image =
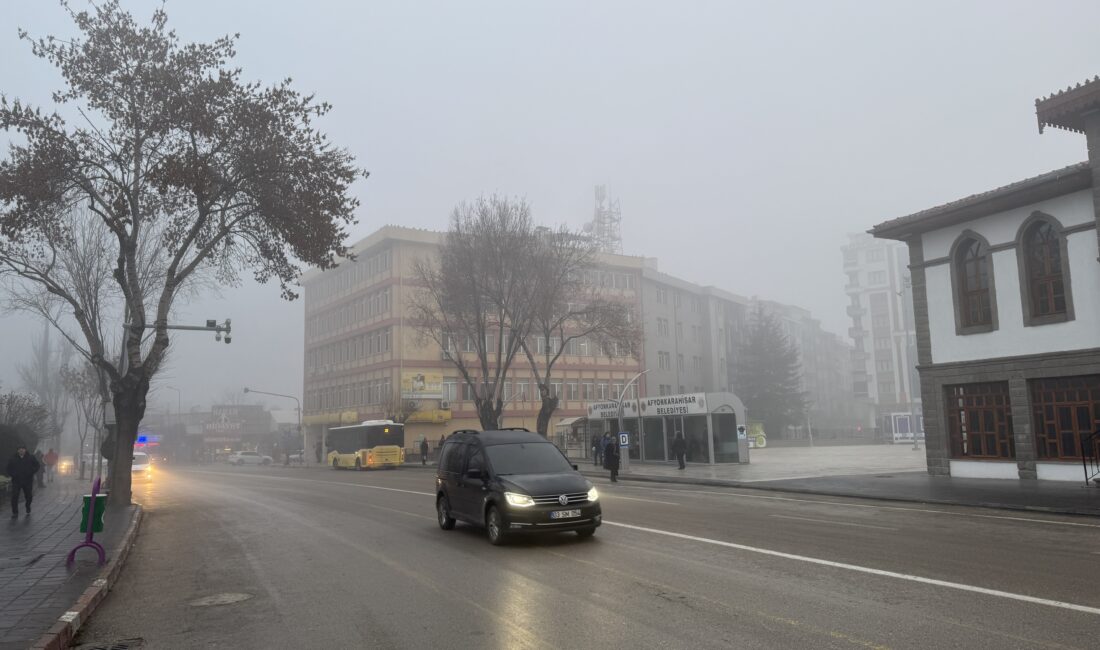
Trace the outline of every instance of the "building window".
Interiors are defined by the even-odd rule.
[[[945,407],[947,414],[952,456],[956,458],[997,459],[1011,459],[1015,458],[1011,406],[1007,382],[989,382],[949,386],[945,387]]]
[[[1025,314],[1025,326],[1038,325],[1073,320],[1072,301],[1066,251],[1066,239],[1058,222],[1047,215],[1035,212],[1021,230],[1020,243],[1017,248],[1021,270],[1021,284]]]
[[[885,284],[887,279],[885,271],[873,271],[868,274],[868,282],[872,285]]]
[[[659,351],[658,354],[658,365],[659,369],[664,370],[671,370],[671,355],[669,352]]]
[[[1084,438],[1100,428],[1100,375],[1030,380],[1031,401],[1033,412],[1033,422],[1036,438],[1037,454],[1040,459],[1059,460],[1080,460]]]
[[[953,247],[951,268],[952,290],[955,304],[956,332],[960,335],[987,332],[997,329],[996,320],[996,308],[994,284],[988,243],[982,238],[974,233],[966,231]]]
[[[666,337],[669,336],[670,329],[669,328],[669,323],[668,319],[658,318],[657,321],[657,330],[658,336]]]
[[[888,311],[888,302],[887,293],[879,292],[870,295],[869,299],[869,303],[872,313],[883,313]]]
[[[685,357],[682,353],[677,355],[677,367],[678,371],[683,372],[686,368]]]
[[[867,251],[867,255],[866,258],[867,262],[879,262],[885,260],[885,251],[882,249],[872,249]]]

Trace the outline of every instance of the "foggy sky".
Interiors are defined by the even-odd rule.
[[[594,185],[605,183],[622,204],[625,253],[659,258],[662,270],[692,281],[807,307],[831,332],[847,330],[840,250],[847,232],[1086,159],[1084,137],[1056,130],[1038,135],[1033,99],[1100,73],[1100,3],[1061,1],[1045,12],[1026,2],[665,2],[341,2],[169,1],[169,22],[186,42],[240,32],[237,60],[246,78],[273,82],[290,75],[297,87],[335,105],[322,125],[334,142],[351,150],[372,176],[354,188],[363,202],[352,241],[387,223],[443,230],[453,204],[489,192],[525,196],[540,221],[578,226],[591,217]],[[280,300],[278,288],[248,284],[181,309],[181,321],[233,318],[233,345],[215,344],[212,335],[187,333],[173,338],[174,361],[162,381],[182,389],[184,409],[244,386],[299,395],[302,381],[302,305]],[[36,35],[70,36],[72,24],[56,2],[8,0],[0,11],[0,92],[45,106],[61,77],[15,37],[18,26]],[[0,378],[6,390],[18,385],[14,365],[24,359],[35,324],[24,316],[0,316]],[[176,393],[162,390],[151,402],[176,406]],[[147,19],[151,3],[132,0],[125,5]]]

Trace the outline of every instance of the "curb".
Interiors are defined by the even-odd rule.
[[[1036,512],[1091,517],[1100,517],[1100,510],[1065,507],[971,501],[909,497],[901,495],[875,495],[837,490],[807,488],[790,486],[779,486],[714,479],[683,477],[669,477],[646,475],[632,475],[619,473],[619,481],[625,481],[706,486],[756,490],[761,491],[813,495],[935,505],[947,505],[1016,511]],[[606,477],[606,473],[588,472],[581,471],[582,475],[589,477]]]
[[[105,598],[115,583],[129,553],[136,540],[136,535],[143,516],[143,506],[135,504],[136,509],[118,550],[101,571],[99,575],[77,600],[71,608],[61,616],[57,622],[30,648],[33,650],[62,650],[70,647],[81,627]]]

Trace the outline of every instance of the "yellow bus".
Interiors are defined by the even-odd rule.
[[[404,425],[388,420],[369,420],[356,425],[332,428],[328,432],[326,440],[329,451],[326,462],[334,469],[355,469],[359,470],[383,467],[397,467],[404,463],[405,457],[403,446],[404,440]]]

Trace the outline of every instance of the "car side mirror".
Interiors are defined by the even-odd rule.
[[[485,477],[483,470],[479,469],[469,469],[466,473],[466,477],[470,479],[481,479]]]

